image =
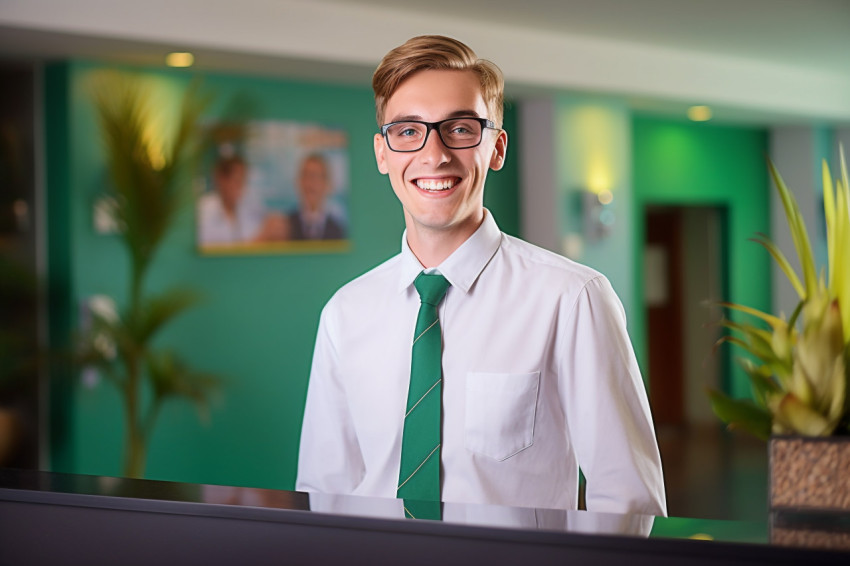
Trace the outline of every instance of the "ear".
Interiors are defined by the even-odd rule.
[[[386,145],[383,137],[380,133],[376,133],[373,140],[374,145],[374,149],[377,165],[379,172],[386,175],[388,173],[388,169],[386,161]]]
[[[508,140],[506,131],[502,130],[499,133],[494,146],[492,157],[491,156],[490,168],[495,171],[501,170],[504,165]]]

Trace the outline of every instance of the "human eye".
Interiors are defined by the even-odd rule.
[[[407,139],[416,138],[422,135],[422,125],[415,123],[406,123],[399,123],[395,124],[388,129],[388,132],[392,137],[400,139]]]
[[[453,120],[444,124],[443,129],[444,133],[455,139],[466,139],[475,138],[478,136],[481,129],[480,125],[476,120],[468,119],[459,119],[457,120]]]

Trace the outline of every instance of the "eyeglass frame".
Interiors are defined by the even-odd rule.
[[[431,131],[435,129],[442,144],[449,149],[470,149],[479,146],[483,140],[485,129],[500,130],[502,128],[497,128],[494,122],[486,118],[474,116],[457,116],[434,122],[430,122],[419,120],[401,120],[385,124],[380,127],[380,133],[385,140],[388,148],[393,152],[404,153],[410,153],[422,150],[426,144]],[[445,141],[439,128],[444,123],[458,120],[474,120],[481,124],[482,130],[477,143],[468,146],[458,147],[449,146]],[[426,126],[426,132],[422,144],[418,149],[399,150],[392,147],[387,136],[387,130],[395,124],[414,123]]]

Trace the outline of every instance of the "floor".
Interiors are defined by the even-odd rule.
[[[729,433],[719,425],[708,425],[658,429],[657,433],[664,470],[669,516],[715,519],[754,520],[764,520],[767,510],[767,444],[744,433]]]

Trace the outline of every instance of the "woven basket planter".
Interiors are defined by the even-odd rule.
[[[770,474],[769,501],[771,510],[824,511],[850,512],[850,437],[823,437],[773,436],[769,444],[769,462]]]

